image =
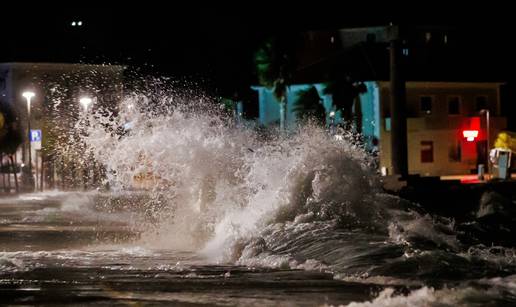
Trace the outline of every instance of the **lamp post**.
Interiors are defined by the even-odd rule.
[[[27,126],[28,146],[28,159],[29,173],[32,180],[32,169],[31,148],[31,125],[30,127],[31,121],[31,100],[35,95],[35,93],[31,91],[26,91],[22,93],[22,96],[26,99],[27,103]]]
[[[485,114],[486,116],[486,142],[487,140],[486,149],[486,173],[489,174],[490,174],[490,161],[489,157],[490,153],[490,113],[488,109],[482,109],[481,111],[480,109],[480,114]]]

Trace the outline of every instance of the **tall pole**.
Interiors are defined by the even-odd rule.
[[[490,113],[488,109],[483,109],[479,111],[480,115],[484,115],[485,113],[486,119],[486,157],[485,170],[486,174],[490,175],[490,148]]]
[[[30,127],[31,121],[31,100],[35,95],[35,93],[31,91],[26,91],[22,93],[22,95],[27,101],[27,127],[28,149],[28,160],[30,185],[32,190],[32,185],[33,179],[32,170],[31,139],[31,125]]]
[[[27,132],[28,140],[28,159],[29,171],[31,177],[32,175],[32,170],[31,147],[31,123],[30,119],[31,117],[30,96],[28,99],[27,97],[28,116],[27,120],[28,122],[27,126],[28,128]]]
[[[486,135],[487,145],[486,143],[487,148],[486,149],[487,153],[486,157],[487,161],[486,166],[486,171],[489,176],[490,176],[490,135],[490,114],[488,109],[486,109],[486,129],[487,137]]]
[[[406,94],[405,81],[403,77],[400,30],[398,26],[392,26],[389,28],[390,52],[390,105],[391,127],[391,160],[393,168],[393,174],[406,178],[408,174],[408,160],[407,137],[406,104]]]

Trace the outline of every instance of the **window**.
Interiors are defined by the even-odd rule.
[[[385,131],[389,132],[390,130],[391,132],[391,118],[385,118]]]
[[[427,114],[431,114],[432,112],[432,100],[433,100],[431,96],[421,96],[420,99],[420,106],[421,112]]]
[[[487,96],[477,96],[475,102],[475,111],[478,112],[481,110],[489,108],[488,107],[488,101]]]
[[[458,96],[452,96],[448,97],[448,114],[451,115],[459,115],[460,113],[460,97]]]
[[[409,54],[409,49],[407,48],[403,48],[402,52],[404,56],[408,56]]]
[[[450,163],[451,162],[461,162],[461,143],[462,142],[458,141],[456,143],[451,145],[449,148],[449,155],[448,155]]]
[[[433,141],[421,141],[421,162],[424,163],[432,163],[433,161]]]

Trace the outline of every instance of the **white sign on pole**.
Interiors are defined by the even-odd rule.
[[[31,129],[30,134],[30,140],[33,146],[33,149],[38,150],[42,149],[41,148],[42,135],[42,131],[39,129]]]
[[[42,138],[42,131],[39,129],[31,129],[30,137],[30,141],[33,142],[41,142]]]

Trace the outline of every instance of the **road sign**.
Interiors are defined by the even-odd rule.
[[[30,141],[33,142],[41,142],[42,140],[42,131],[39,129],[32,130],[31,128],[30,135]]]

